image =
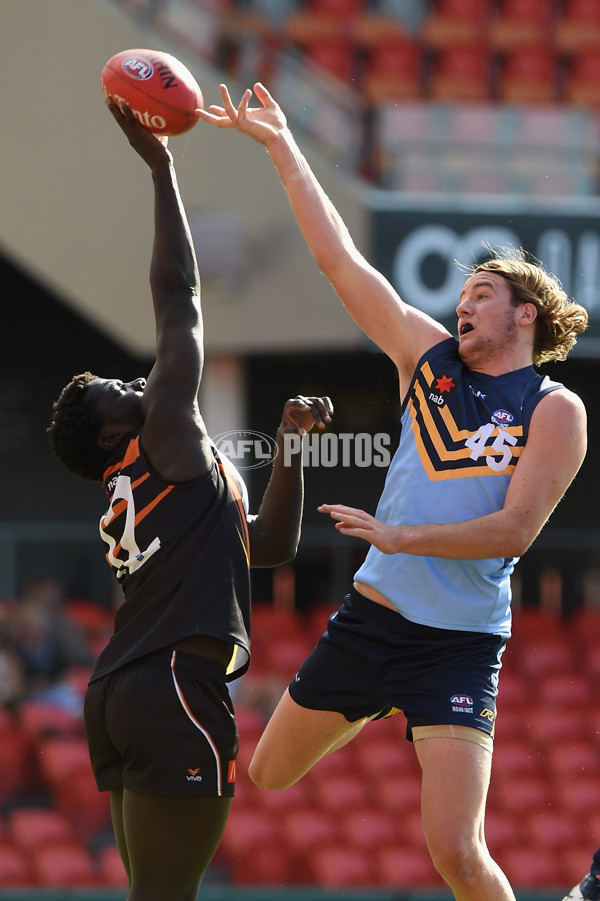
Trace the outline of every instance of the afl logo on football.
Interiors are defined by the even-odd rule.
[[[510,425],[514,420],[514,416],[509,411],[502,409],[497,409],[492,415],[492,421],[498,425]]]
[[[122,67],[124,71],[128,76],[137,80],[148,80],[153,74],[154,70],[150,61],[142,57],[136,56],[129,56],[122,63]]]

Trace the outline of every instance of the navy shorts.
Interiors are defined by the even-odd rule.
[[[397,612],[366,598],[353,588],[338,611],[330,617],[327,630],[291,682],[289,689],[293,701],[306,708],[341,712],[349,722],[388,713],[393,707],[403,711],[407,720],[407,738],[411,740],[413,727],[451,724],[475,728],[493,736],[495,723],[498,676],[506,640],[503,636],[474,632],[440,629],[411,622]]]
[[[144,794],[233,796],[238,739],[233,707],[225,681],[225,667],[216,661],[188,652],[163,650],[140,659],[93,682],[87,689],[84,705],[84,716],[92,766],[99,791],[121,787]]]

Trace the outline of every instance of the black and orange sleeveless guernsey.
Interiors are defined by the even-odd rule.
[[[123,459],[111,462],[104,475],[104,485],[110,504],[100,523],[100,532],[107,549],[106,557],[122,587],[125,599],[116,612],[114,634],[98,659],[90,681],[94,681],[137,659],[192,635],[204,635],[234,643],[235,650],[227,670],[227,682],[245,673],[249,663],[250,629],[249,544],[244,502],[245,488],[232,464],[220,458],[214,445],[212,466],[203,476],[185,483],[169,484],[154,474],[141,449],[141,429],[129,442]]]

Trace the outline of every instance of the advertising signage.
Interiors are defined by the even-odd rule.
[[[600,357],[600,208],[577,214],[544,209],[514,213],[502,210],[479,212],[484,203],[479,202],[477,210],[450,210],[446,207],[403,208],[388,201],[378,208],[376,200],[371,205],[371,237],[370,260],[392,283],[404,300],[441,321],[454,333],[456,326],[455,310],[465,276],[464,267],[490,256],[485,247],[522,247],[543,262],[545,267],[559,277],[567,294],[586,307],[590,317],[589,327],[579,340],[574,353],[589,357]]]

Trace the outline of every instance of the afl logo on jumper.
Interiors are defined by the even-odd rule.
[[[462,713],[473,713],[473,700],[470,696],[458,694],[455,694],[449,699],[452,706],[452,711]]]
[[[122,63],[122,67],[125,73],[130,77],[137,80],[146,80],[152,77],[154,70],[152,64],[148,59],[136,56],[129,56]]]
[[[502,409],[497,409],[492,415],[492,420],[495,424],[500,425],[510,425],[514,420],[514,416],[509,411]]]

